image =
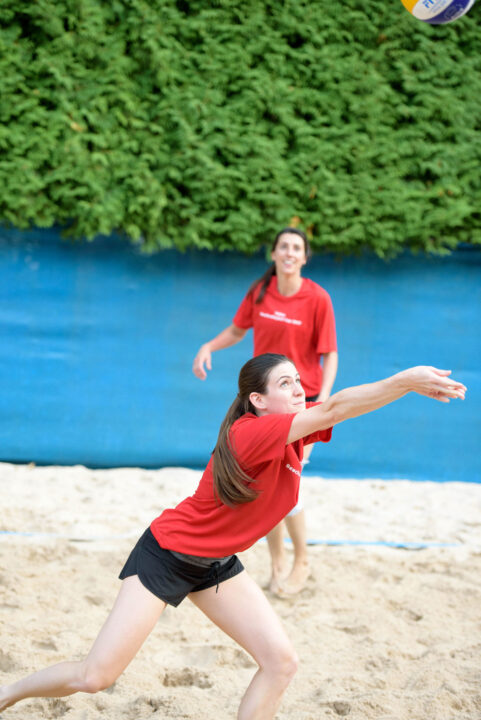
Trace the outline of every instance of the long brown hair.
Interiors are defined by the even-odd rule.
[[[290,362],[289,358],[283,355],[272,353],[266,353],[250,359],[240,370],[238,382],[238,394],[229,409],[221,425],[215,449],[213,455],[213,472],[215,493],[222,503],[230,506],[250,502],[256,499],[258,492],[249,485],[254,481],[240,466],[236,458],[229,434],[232,424],[240,417],[248,412],[255,413],[255,409],[249,398],[250,394],[254,392],[262,393],[266,392],[269,375],[272,369],[283,362]]]
[[[255,280],[249,288],[248,294],[252,293],[259,285],[261,286],[259,294],[255,301],[255,304],[259,304],[262,300],[272,277],[276,275],[276,268],[275,263],[272,263],[263,275],[259,278]],[[277,234],[271,247],[271,252],[274,251],[281,236],[288,233],[297,235],[301,237],[304,243],[306,259],[309,259],[311,252],[310,244],[305,233],[297,228],[288,227],[284,228]]]

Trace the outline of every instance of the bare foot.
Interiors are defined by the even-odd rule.
[[[277,564],[276,568],[272,567],[271,578],[267,587],[270,592],[277,595],[281,593],[282,585],[289,575],[287,559],[284,559],[282,562]]]
[[[310,567],[308,561],[299,561],[295,563],[287,579],[281,583],[280,591],[284,595],[294,595],[300,592],[304,588],[310,573]]]
[[[276,577],[272,577],[269,583],[268,588],[268,589],[272,594],[277,595],[281,592],[281,586],[279,581]]]

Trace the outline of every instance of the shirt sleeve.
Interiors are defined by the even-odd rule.
[[[295,413],[292,414],[271,414],[259,417],[253,416],[242,418],[231,427],[230,439],[232,443],[232,448],[240,465],[246,470],[255,466],[284,456],[286,449],[287,439]]]
[[[304,437],[302,440],[304,446],[310,444],[317,442],[330,442],[332,435],[332,427],[326,429],[314,432]],[[306,409],[312,407],[316,405],[322,404],[322,402],[306,402]]]
[[[327,429],[326,429],[312,433],[302,439],[303,444],[304,446],[310,444],[321,441],[322,442],[330,442],[332,435],[332,427]]]
[[[337,350],[337,343],[335,321],[334,311],[331,299],[328,293],[324,291],[319,300],[317,311],[317,317],[318,335],[316,351],[321,354]]]
[[[248,292],[242,301],[233,319],[233,324],[240,328],[245,329],[251,328],[253,325],[253,320],[254,300],[252,292]]]

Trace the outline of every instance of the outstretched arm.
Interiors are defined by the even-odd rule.
[[[451,371],[441,370],[426,366],[419,366],[405,370],[378,382],[348,388],[334,394],[323,403],[302,411],[295,416],[286,443],[293,442],[314,432],[331,427],[345,420],[371,412],[399,399],[411,391],[446,403],[455,398],[464,399],[466,388],[463,384],[449,378]]]
[[[224,349],[233,345],[243,339],[247,331],[246,329],[240,328],[232,323],[214,338],[201,346],[194,360],[192,369],[194,374],[201,380],[205,380],[207,376],[206,370],[212,370],[211,355],[212,352]]]

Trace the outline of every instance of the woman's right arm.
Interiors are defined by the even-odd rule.
[[[192,369],[194,374],[201,380],[205,380],[207,376],[206,370],[212,370],[211,357],[211,353],[215,351],[221,350],[231,346],[242,340],[246,333],[247,329],[240,328],[232,323],[214,338],[201,346],[194,360]]]
[[[329,428],[345,420],[369,413],[399,399],[411,391],[447,403],[451,399],[459,398],[464,399],[466,388],[463,384],[449,378],[450,372],[426,366],[420,366],[405,370],[378,382],[348,388],[334,394],[323,403],[299,412],[293,419],[286,443],[291,443],[314,432]]]

